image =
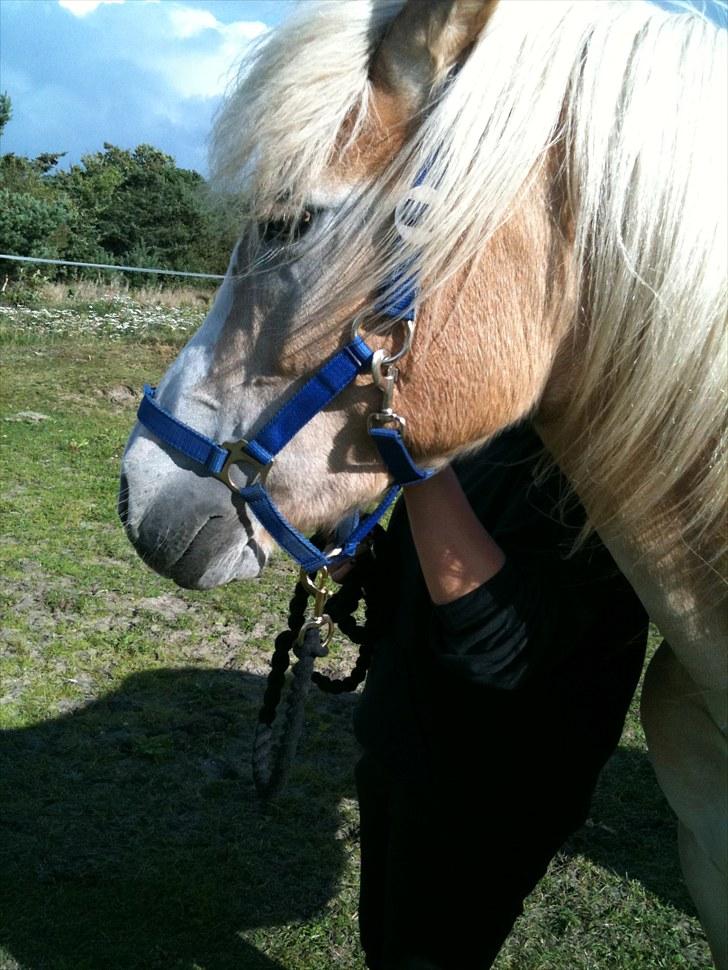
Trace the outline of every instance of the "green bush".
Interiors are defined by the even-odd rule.
[[[65,172],[57,169],[62,153],[44,153],[33,159],[11,154],[0,156],[0,251],[18,255],[223,274],[238,232],[241,215],[235,207],[214,197],[200,174],[177,166],[173,158],[153,146],[143,144],[130,151],[107,143],[100,152],[88,154]],[[8,96],[0,94],[0,130],[12,118],[12,107]],[[50,266],[41,272],[47,278],[64,279],[68,271]],[[3,269],[10,278],[17,279],[21,271],[10,263]]]

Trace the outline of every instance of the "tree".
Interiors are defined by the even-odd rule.
[[[102,262],[217,273],[223,273],[237,233],[237,221],[230,207],[212,203],[204,178],[195,171],[178,168],[173,158],[153,146],[143,144],[130,151],[105,142],[102,151],[83,156],[81,162],[62,172],[56,168],[63,152],[46,152],[33,159],[9,153],[0,156],[0,250],[18,255],[68,259],[74,261]],[[10,119],[13,110],[8,94],[0,94],[0,132]]]
[[[53,180],[88,217],[98,243],[114,262],[135,264],[142,253],[159,268],[217,272],[224,272],[236,233],[229,211],[211,206],[205,191],[205,181],[199,173],[177,167],[173,158],[151,145],[141,144],[131,151],[106,143],[103,151],[83,156],[81,163],[53,176]]]
[[[0,247],[3,251],[18,255],[48,258],[61,258],[68,255],[68,245],[75,221],[75,214],[66,199],[37,196],[29,192],[13,192],[0,187]]]
[[[33,166],[41,175],[45,175],[58,165],[60,159],[65,156],[66,152],[46,153],[41,154],[31,161]]]
[[[82,209],[65,193],[58,190],[49,173],[56,164],[62,153],[44,153],[35,160],[9,153],[0,157],[0,251],[17,255],[94,261],[105,257],[103,251],[95,242],[93,231]]]
[[[6,92],[0,94],[0,135],[1,137],[6,126],[11,119],[12,115],[12,109],[11,100],[8,94]]]

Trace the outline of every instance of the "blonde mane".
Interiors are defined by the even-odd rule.
[[[388,283],[394,270],[407,260],[431,292],[482,248],[542,171],[550,147],[562,145],[575,230],[574,260],[580,274],[579,373],[562,434],[573,442],[568,469],[577,491],[598,480],[604,493],[617,498],[624,521],[638,521],[668,507],[680,516],[681,539],[717,565],[728,471],[725,446],[727,217],[728,35],[694,11],[668,12],[649,3],[602,0],[503,0],[459,72],[438,85],[415,133],[376,184],[362,187],[336,215],[336,230],[327,241],[326,261],[356,266],[362,224],[381,249],[379,261],[363,279],[345,279],[350,292],[370,296]],[[302,208],[341,145],[342,129],[352,141],[366,121],[370,100],[369,60],[386,26],[401,6],[400,0],[337,0],[303,5],[298,15],[264,38],[248,59],[217,120],[210,159],[217,180],[245,188],[253,219],[265,220],[284,203],[292,215]],[[429,192],[415,230],[402,238],[392,217],[425,167]],[[590,507],[597,528],[615,511],[605,503]]]

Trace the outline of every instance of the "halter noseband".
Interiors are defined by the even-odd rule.
[[[305,573],[327,568],[340,560],[353,556],[358,546],[371,531],[397,497],[402,487],[426,480],[434,471],[416,466],[402,437],[405,421],[392,410],[392,396],[398,373],[394,363],[409,350],[414,330],[415,285],[410,277],[401,280],[387,302],[376,307],[377,313],[399,321],[405,326],[405,340],[399,351],[390,357],[382,350],[373,351],[358,332],[358,321],[354,321],[351,341],[333,356],[287,401],[251,440],[243,438],[219,444],[171,415],[155,400],[155,389],[147,384],[137,414],[138,421],[157,438],[213,475],[244,500],[254,515],[277,543],[296,561]],[[276,507],[265,487],[266,476],[278,453],[312,418],[320,412],[361,374],[371,370],[374,382],[383,392],[382,409],[367,416],[367,429],[394,481],[375,510],[355,525],[341,547],[327,556],[289,522]],[[254,471],[245,486],[239,487],[231,480],[230,472],[233,465],[246,465]]]

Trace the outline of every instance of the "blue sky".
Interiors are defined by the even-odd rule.
[[[173,155],[181,166],[206,171],[206,137],[228,73],[249,42],[268,27],[274,26],[293,8],[290,0],[65,0],[0,0],[0,90],[10,94],[14,115],[3,136],[0,151],[33,156],[46,151],[67,151],[65,162],[77,162],[82,154],[102,149],[104,140],[128,148],[146,141]]]
[[[206,172],[206,136],[228,72],[252,38],[281,21],[291,10],[295,0],[0,0],[0,91],[8,91],[13,103],[13,117],[4,134],[0,151],[32,156],[48,151],[67,151],[65,163],[78,161],[83,153],[101,150],[104,140],[128,148],[147,141],[174,156],[180,165]],[[714,0],[705,0],[714,12]]]

